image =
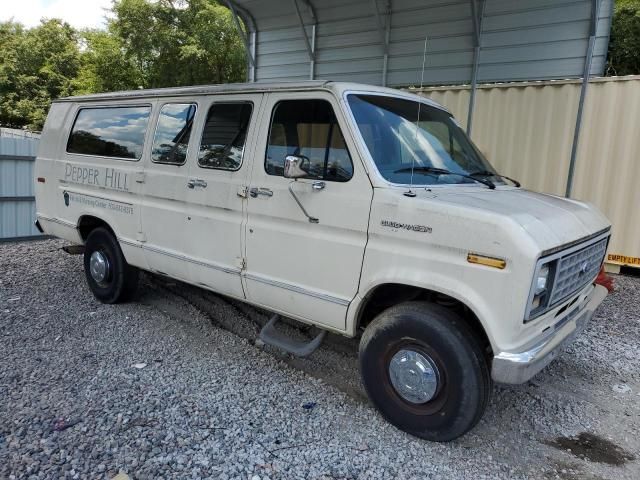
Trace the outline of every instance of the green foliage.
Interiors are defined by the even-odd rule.
[[[13,22],[3,23],[0,28],[0,124],[11,126],[27,126],[34,129],[40,128],[44,122],[51,99],[73,94],[73,80],[77,75],[80,64],[80,57],[77,34],[69,25],[59,20],[46,20],[39,26],[28,31]]]
[[[244,47],[235,29],[230,11],[214,2],[203,0],[176,1],[161,0],[151,3],[146,0],[117,0],[113,7],[116,17],[111,26],[124,45],[130,59],[142,74],[142,86],[149,87],[172,86],[241,81],[245,78],[245,60]]]
[[[244,81],[246,60],[244,47],[237,33],[229,10],[214,0],[113,0],[112,17],[108,22],[106,30],[86,30],[78,32],[60,20],[43,20],[39,26],[28,30],[16,22],[0,22],[0,125],[38,130],[42,128],[51,101],[62,96],[132,89]]]
[[[640,74],[640,0],[617,0],[616,3],[612,24],[608,55],[607,75],[623,75]]]
[[[85,42],[81,68],[74,82],[74,93],[81,94],[124,90],[138,88],[144,85],[141,72],[128,56],[121,39],[109,31],[97,30],[87,30],[81,33]]]

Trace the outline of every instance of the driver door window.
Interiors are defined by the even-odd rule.
[[[353,164],[331,104],[324,100],[286,100],[278,103],[274,110],[265,161],[265,170],[270,175],[283,176],[285,156],[292,155],[305,157],[303,167],[309,173],[308,178],[330,181],[347,182],[353,175]]]

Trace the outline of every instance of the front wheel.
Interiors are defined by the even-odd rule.
[[[99,301],[109,304],[122,302],[130,299],[136,291],[139,277],[139,270],[127,263],[115,236],[107,228],[99,227],[90,232],[85,244],[84,261],[84,268],[87,282],[93,294]]]
[[[488,366],[481,348],[469,329],[455,313],[443,307],[427,302],[408,302],[390,308],[379,315],[366,329],[361,339],[359,356],[362,379],[369,398],[387,420],[398,428],[411,434],[432,441],[451,441],[464,434],[476,425],[481,418],[488,403],[492,387]]]

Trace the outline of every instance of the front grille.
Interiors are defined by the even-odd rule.
[[[552,306],[581,289],[589,283],[597,276],[603,261],[607,246],[608,238],[605,238],[594,244],[577,251],[559,259],[556,270],[555,281],[553,285],[549,306]]]

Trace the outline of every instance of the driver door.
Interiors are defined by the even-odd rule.
[[[357,154],[338,103],[328,92],[291,93],[270,93],[266,99],[263,120],[270,126],[259,131],[250,182],[247,205],[246,246],[246,269],[243,276],[247,298],[252,302],[304,321],[320,324],[336,330],[344,330],[347,307],[357,292],[367,235],[368,220],[372,195],[372,187]],[[309,177],[295,181],[282,176],[286,155],[304,156]],[[319,222],[310,221],[301,206]]]

